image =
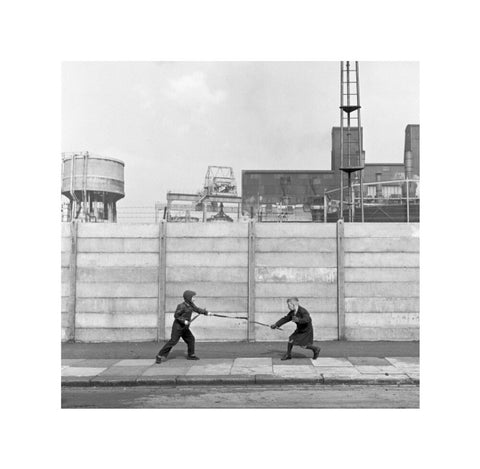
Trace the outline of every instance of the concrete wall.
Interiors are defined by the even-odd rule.
[[[344,243],[345,249],[345,331],[347,340],[419,340],[419,225],[402,223],[376,224],[369,223],[361,224],[357,223],[353,224],[346,223]]]
[[[299,297],[303,306],[311,313],[314,326],[314,335],[319,340],[333,340],[337,338],[336,273],[336,224],[294,224],[256,224],[255,241],[255,310],[256,320],[269,324],[273,323],[287,313],[286,300],[290,295]],[[272,331],[262,326],[256,326],[256,340],[285,340],[292,331],[292,327],[284,326],[285,332]]]
[[[343,314],[337,300],[338,279],[344,279],[344,305],[345,337],[351,340],[418,340],[419,308],[418,224],[345,224],[343,243],[337,243],[337,226],[333,224],[234,224],[172,224],[83,224],[62,226],[62,340],[73,340],[85,342],[162,340],[169,336],[174,312],[185,288],[197,291],[196,303],[212,312],[232,316],[248,316],[252,319],[269,324],[286,314],[286,297],[297,296],[312,315],[316,340],[333,340],[339,336],[339,312]],[[249,326],[246,320],[200,316],[193,327],[198,341],[268,341],[285,340],[294,327],[286,324],[282,333],[256,324]],[[345,267],[338,276],[337,255],[343,255]],[[342,245],[345,251],[337,252],[337,247]]]

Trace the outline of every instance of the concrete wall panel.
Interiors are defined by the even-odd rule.
[[[402,328],[411,327],[419,327],[419,313],[393,312],[395,313],[346,313],[346,328],[365,327],[379,328],[392,327],[398,327]]]
[[[167,282],[166,287],[167,296],[181,300],[184,291],[188,289],[197,292],[198,295],[202,297],[221,297],[225,298],[236,297],[247,297],[247,286],[246,282],[207,282]],[[194,300],[196,303],[197,299]]]
[[[293,282],[291,283],[310,282],[319,282],[332,284],[336,284],[337,278],[337,271],[336,267],[332,268],[323,268],[315,267],[311,268],[295,267],[259,267],[255,269],[255,278],[256,282],[270,282],[275,283],[279,282],[284,283]]]
[[[66,237],[62,237],[61,240],[61,252],[71,253],[71,240],[70,236]]]
[[[77,298],[158,298],[158,283],[100,283],[77,283]]]
[[[157,328],[76,328],[76,341],[81,342],[140,342],[155,341],[157,336]]]
[[[393,238],[400,237],[419,238],[419,223],[345,223],[344,228],[345,238],[351,238],[355,237],[364,238],[378,238],[382,237]]]
[[[336,224],[304,223],[262,223],[256,225],[256,236],[260,238],[285,237],[293,237],[334,238],[336,237]]]
[[[274,312],[282,315],[286,314],[286,302],[285,298],[257,298],[255,301],[255,308],[257,313],[264,312]],[[301,303],[310,313],[323,312],[336,312],[337,307],[336,302],[336,298],[324,298],[316,300],[312,299],[311,301]]]
[[[81,238],[159,238],[159,224],[143,224],[101,223],[78,223],[78,237]]]
[[[167,253],[166,259],[167,267],[182,266],[211,267],[247,267],[248,263],[248,258],[246,253],[239,253],[233,252],[229,253],[209,252],[203,253]]]
[[[144,253],[142,252],[158,253],[159,249],[159,242],[158,238],[78,238],[78,252],[89,253]]]
[[[80,267],[97,267],[101,266],[106,267],[138,266],[142,267],[143,266],[147,267],[158,266],[158,262],[159,258],[158,254],[152,253],[78,253],[77,258],[77,265]]]
[[[419,269],[414,267],[412,268],[379,268],[376,267],[372,268],[345,268],[345,282],[349,282],[419,282]]]
[[[79,298],[77,301],[77,313],[129,313],[156,313],[158,310],[158,302],[157,298]]]
[[[158,267],[77,267],[77,282],[82,283],[96,282],[105,283],[158,283]]]
[[[247,237],[248,231],[248,223],[169,223],[167,226],[167,237],[201,237],[205,238],[214,237],[224,237],[228,238],[237,237]]]
[[[347,313],[360,313],[364,312],[368,313],[372,312],[377,313],[404,312],[419,312],[419,298],[373,298],[345,298],[345,309]]]
[[[346,328],[346,340],[367,341],[385,340],[398,341],[419,341],[419,327],[406,327],[408,328],[390,327],[381,328],[375,327],[357,327],[353,328]]]
[[[319,267],[323,268],[328,267],[336,267],[336,253],[256,253],[256,267]]]
[[[177,238],[169,237],[167,240],[167,248],[168,252],[242,252],[246,255],[248,248],[248,241],[247,237],[241,238]]]
[[[168,282],[223,282],[247,282],[248,272],[247,267],[185,267],[178,267],[167,267],[166,276]]]
[[[419,252],[419,245],[420,243],[419,238],[405,237],[399,237],[389,238],[386,237],[382,238],[345,238],[344,243],[345,252],[361,252],[359,253],[368,252]]]
[[[79,328],[142,328],[157,328],[157,316],[155,313],[139,314],[98,313],[78,313],[76,319],[76,327]]]
[[[67,267],[67,269],[70,265],[70,257],[71,257],[69,252],[62,252],[61,255],[61,267]]]
[[[419,284],[416,282],[357,282],[353,283],[345,283],[345,297],[369,297],[398,298],[403,297],[408,298],[415,297],[419,297]]]
[[[336,252],[336,238],[257,238],[256,243],[256,251],[260,252]]]
[[[274,297],[278,297],[286,299],[290,296],[295,296],[300,298],[318,298],[321,302],[321,298],[328,297],[336,298],[337,292],[337,288],[335,284],[321,283],[256,283],[256,294],[257,298]]]
[[[345,268],[352,267],[419,267],[419,255],[416,253],[345,253]]]

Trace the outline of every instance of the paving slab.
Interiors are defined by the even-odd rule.
[[[127,359],[123,360],[117,361],[114,366],[119,366],[123,367],[128,366],[150,366],[154,364],[155,364],[155,359]]]
[[[311,359],[311,364],[316,367],[353,367],[354,365],[346,358],[321,357],[320,357],[315,360]]]
[[[82,362],[74,363],[69,366],[76,367],[90,367],[92,368],[103,367],[107,368],[113,365],[119,361],[118,359],[88,359],[84,360],[80,361]]]
[[[218,364],[202,365],[194,365],[187,371],[186,375],[190,376],[193,375],[226,375],[230,374],[230,371],[232,367],[232,364],[226,363],[216,363]]]
[[[101,373],[99,376],[104,377],[132,377],[140,375],[149,367],[145,366],[140,366],[136,367],[130,366],[112,366]]]
[[[356,369],[362,374],[404,374],[404,372],[398,368],[397,368],[393,366],[357,366]]]
[[[387,366],[391,364],[385,358],[373,357],[348,357],[348,359],[353,365],[358,366]]]
[[[403,365],[401,366],[419,365],[419,357],[385,357],[387,361],[391,363],[396,366]]]
[[[232,375],[244,374],[245,375],[268,374],[273,374],[273,366],[262,365],[264,366],[249,366],[251,367],[243,366],[232,366],[230,373]]]
[[[268,357],[266,358],[236,358],[234,361],[234,366],[248,367],[253,366],[271,366],[272,364],[272,358]]]
[[[178,376],[185,375],[189,369],[184,367],[169,367],[153,366],[148,368],[144,372],[140,375],[144,377],[165,376]]]
[[[200,360],[198,361],[187,361],[194,366],[201,365],[211,365],[224,364],[228,364],[232,366],[234,362],[233,358],[205,358],[200,358]]]
[[[184,359],[168,359],[164,361],[163,361],[159,364],[154,363],[154,366],[169,367],[176,367],[174,368],[182,367],[189,368],[194,365],[195,362]]]
[[[281,358],[273,358],[272,361],[273,365],[295,366],[302,365],[312,365],[311,359],[307,358],[303,358],[297,359],[293,358],[290,360],[281,360]]]
[[[297,376],[310,375],[314,375],[318,376],[316,371],[314,367],[310,365],[310,366],[301,365],[297,366],[274,365],[273,368],[274,374],[280,376]]]
[[[66,377],[71,376],[78,377],[82,376],[91,377],[98,375],[103,372],[108,368],[104,367],[70,367],[70,366],[62,370],[62,377]]]
[[[360,376],[361,374],[356,367],[314,367],[315,371],[319,374],[328,375],[355,376]]]

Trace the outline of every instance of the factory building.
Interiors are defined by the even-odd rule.
[[[242,170],[242,198],[243,210],[251,216],[255,216],[264,221],[273,221],[281,217],[294,219],[298,221],[317,221],[318,217],[314,216],[314,212],[324,205],[324,196],[326,192],[334,206],[338,197],[342,173],[339,169],[341,164],[340,151],[340,127],[332,127],[331,170]],[[419,125],[406,125],[405,134],[404,163],[366,163],[363,172],[364,196],[367,203],[401,203],[402,197],[405,198],[405,179],[408,173],[410,179],[419,180]],[[418,183],[411,185],[409,189],[410,203],[418,194]],[[359,171],[353,175],[358,184]],[[361,156],[365,162],[365,151]]]

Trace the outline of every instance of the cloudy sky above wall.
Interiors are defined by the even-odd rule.
[[[126,196],[121,205],[152,205],[156,201],[164,201],[167,190],[195,192],[201,189],[208,165],[232,166],[240,187],[242,169],[330,169],[331,147],[331,127],[339,125],[340,62],[64,62],[62,69],[62,151],[86,151],[123,160],[125,164]],[[366,163],[387,162],[399,163],[403,161],[404,133],[406,124],[419,124],[419,66],[417,62],[360,62],[360,86]]]

